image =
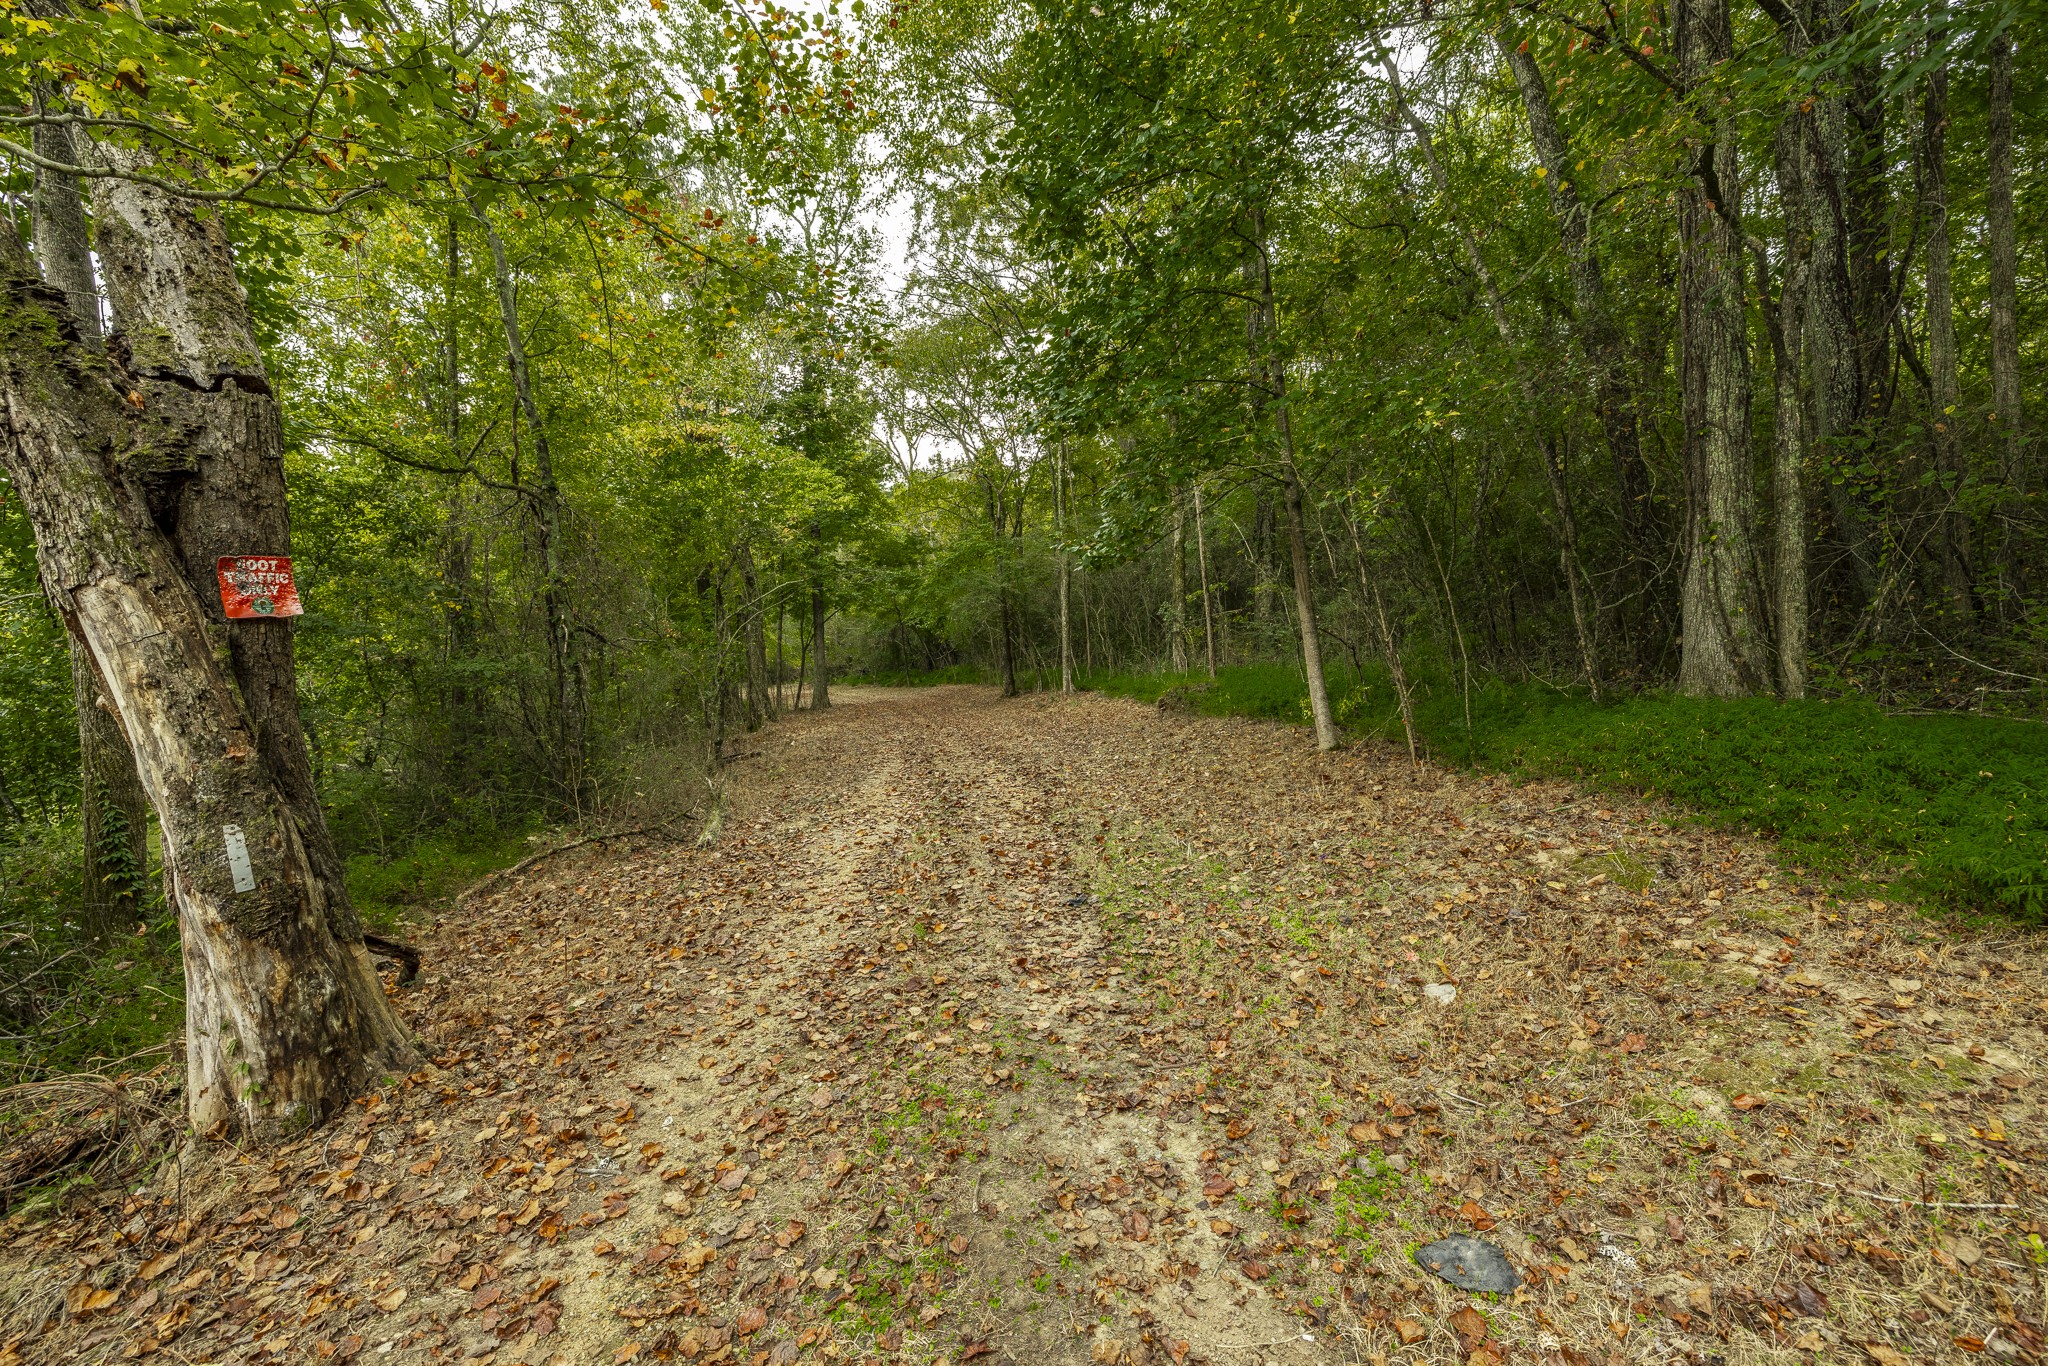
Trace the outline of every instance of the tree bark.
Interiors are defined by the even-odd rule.
[[[458,480],[448,490],[442,552],[442,569],[447,598],[444,613],[451,681],[448,691],[449,752],[443,769],[452,789],[467,793],[476,783],[480,706],[468,669],[476,656],[478,618],[474,574],[474,539],[465,522],[466,501],[463,484]],[[446,221],[442,331],[444,459],[452,469],[467,463],[462,440],[462,378],[458,300],[461,266],[459,216],[451,210]]]
[[[41,575],[69,630],[81,641],[130,741],[140,778],[159,817],[171,898],[180,918],[187,982],[188,1115],[197,1131],[271,1138],[332,1115],[381,1073],[410,1065],[413,1050],[366,957],[336,936],[324,889],[299,835],[300,822],[261,752],[258,734],[215,655],[205,615],[138,487],[136,453],[149,450],[148,419],[125,399],[141,380],[87,346],[70,320],[63,295],[37,279],[11,229],[0,234],[0,418],[7,425],[0,458],[34,530]]]
[[[1809,431],[1805,406],[1804,328],[1813,246],[1812,216],[1803,179],[1805,122],[1795,106],[1788,108],[1775,133],[1775,168],[1784,225],[1782,278],[1777,305],[1770,319],[1774,366],[1774,421],[1772,478],[1774,549],[1772,569],[1772,593],[1776,629],[1775,656],[1778,691],[1786,699],[1804,698],[1806,692],[1809,609],[1807,550],[1807,511],[1803,477]],[[1764,279],[1760,293],[1768,301],[1768,279]]]
[[[1061,686],[1062,694],[1072,694],[1075,690],[1074,677],[1074,654],[1070,619],[1071,565],[1066,539],[1067,531],[1066,517],[1067,443],[1062,439],[1055,452],[1055,504],[1056,534],[1059,540],[1058,559],[1058,603]]]
[[[1807,415],[1815,445],[1825,455],[1829,470],[1823,483],[1834,534],[1844,548],[1853,591],[1866,604],[1877,595],[1877,561],[1861,499],[1849,470],[1859,463],[1857,453],[1863,434],[1863,385],[1851,268],[1851,221],[1847,187],[1850,174],[1848,101],[1831,87],[1814,90],[1802,104],[1800,183],[1812,240],[1807,275],[1807,312],[1802,327],[1812,398]],[[1771,8],[1789,57],[1802,58],[1813,44],[1842,37],[1847,13],[1815,1]]]
[[[1694,134],[1699,150],[1694,174],[1678,191],[1680,239],[1681,391],[1688,496],[1679,688],[1692,695],[1742,696],[1754,693],[1767,680],[1753,542],[1752,400],[1740,235],[1731,218],[1740,209],[1736,133],[1733,118],[1705,87],[1717,66],[1731,58],[1733,43],[1726,0],[1680,0],[1675,12],[1679,72],[1688,100],[1695,102]]]
[[[1217,653],[1215,627],[1206,551],[1201,483],[1198,478],[1192,485],[1192,492],[1200,593],[1202,600],[1207,675],[1213,681],[1217,674]]]
[[[1973,614],[1973,590],[1969,560],[1969,525],[1958,504],[1964,475],[1959,422],[1960,387],[1953,309],[1952,256],[1946,159],[1947,108],[1949,73],[1945,60],[1928,72],[1923,100],[1920,157],[1922,211],[1926,217],[1925,277],[1930,450],[1940,489],[1938,550],[1942,580],[1950,613],[1965,620]],[[1933,0],[1928,45],[1937,49],[1947,44],[1947,0]]]
[[[293,815],[338,938],[359,944],[362,930],[318,793],[300,715],[295,665],[295,620],[288,618],[227,622],[219,598],[216,561],[231,554],[292,553],[280,417],[218,211],[205,215],[149,186],[110,177],[93,182],[97,249],[121,351],[152,438],[136,474],[145,483],[158,525],[164,527],[253,725],[258,752]],[[128,154],[103,148],[99,154],[115,162]]]
[[[79,741],[83,929],[102,948],[134,929],[140,915],[147,874],[147,803],[124,734],[102,697],[87,652],[74,640],[69,651]],[[83,200],[75,177],[44,170],[36,173],[32,202],[33,247],[44,281],[63,293],[68,312],[85,346],[98,351],[104,340]],[[75,142],[69,127],[48,124],[34,129],[36,152],[50,160],[77,165]],[[50,91],[41,98],[45,107],[61,107],[60,97]]]
[[[1169,517],[1169,594],[1166,616],[1169,650],[1169,670],[1176,675],[1188,672],[1186,599],[1188,595],[1185,559],[1186,526],[1185,509],[1181,491],[1177,488],[1170,494]]]
[[[2032,486],[2021,386],[2017,314],[2017,256],[2014,194],[2013,49],[2009,31],[1995,37],[1989,55],[1986,228],[1989,282],[1992,423],[1999,438],[1998,463],[2006,494],[1998,559],[2007,601],[2022,587],[2013,568],[2022,503]]]
[[[768,688],[764,614],[760,589],[750,546],[743,542],[737,555],[747,604],[741,615],[745,639],[747,674],[747,729],[754,730],[775,716],[775,705]]]
[[[827,613],[826,598],[821,584],[814,582],[811,589],[812,635],[814,643],[815,678],[813,685],[812,710],[822,710],[830,707],[828,658],[825,646]]]
[[[521,483],[521,492],[531,511],[542,564],[542,602],[549,649],[556,728],[556,777],[565,806],[580,811],[585,784],[586,726],[582,672],[568,598],[568,580],[563,561],[565,509],[553,469],[551,449],[535,395],[520,328],[516,288],[505,246],[483,206],[472,199],[469,207],[485,233],[493,258],[493,279],[506,343],[508,365],[520,414],[526,419],[534,449],[533,479]]]
[[[134,931],[141,917],[148,876],[147,831],[148,802],[121,726],[103,697],[88,652],[74,639],[69,646],[81,747],[82,926],[94,942],[104,948]]]

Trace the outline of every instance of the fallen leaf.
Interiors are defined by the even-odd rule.
[[[144,1263],[137,1271],[137,1276],[144,1281],[152,1280],[171,1268],[177,1261],[180,1254],[178,1250],[173,1250],[164,1253]]]
[[[406,1301],[408,1291],[403,1287],[399,1287],[385,1295],[378,1298],[376,1302],[385,1312],[394,1312]]]
[[[748,1336],[764,1328],[768,1321],[767,1311],[758,1307],[750,1307],[741,1313],[735,1325],[737,1333],[741,1336]]]
[[[969,1250],[970,1240],[966,1235],[962,1234],[951,1239],[948,1246],[953,1255],[962,1256]]]
[[[66,1307],[75,1315],[89,1314],[111,1306],[119,1299],[119,1289],[101,1289],[93,1286],[88,1282],[78,1282],[66,1291]]]
[[[1763,1107],[1769,1103],[1767,1098],[1747,1093],[1739,1093],[1730,1101],[1734,1108],[1743,1111],[1750,1111]]]
[[[1983,1249],[1977,1241],[1965,1235],[1944,1236],[1941,1240],[1941,1247],[1958,1262],[1967,1267],[1974,1267],[1983,1257]]]
[[[1404,1345],[1412,1345],[1423,1340],[1426,1335],[1426,1331],[1422,1324],[1414,1319],[1400,1316],[1393,1321],[1393,1328]]]
[[[1886,1343],[1869,1341],[1862,1344],[1863,1351],[1880,1366],[1910,1366],[1907,1357]]]
[[[1469,1305],[1460,1309],[1450,1317],[1449,1324],[1458,1338],[1461,1348],[1468,1354],[1475,1352],[1490,1336],[1490,1328],[1485,1317]]]

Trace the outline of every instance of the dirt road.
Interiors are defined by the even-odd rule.
[[[768,728],[734,769],[716,842],[566,855],[438,925],[422,985],[399,996],[435,1060],[289,1151],[213,1162],[113,1207],[10,1230],[6,1327],[21,1361],[651,1361],[1174,1362],[1927,1360],[2041,1353],[2043,951],[2034,936],[1943,927],[1896,906],[1836,904],[1754,844],[1668,825],[1646,808],[1423,767],[1376,747],[1321,757],[1292,728],[1166,716],[1120,702],[946,690],[865,694]],[[1468,1296],[1414,1265],[1414,1246],[1464,1230],[1504,1248],[1524,1284],[1501,1297]]]

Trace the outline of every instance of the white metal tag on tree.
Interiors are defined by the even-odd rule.
[[[229,824],[223,827],[224,840],[235,893],[244,893],[252,891],[256,888],[244,834],[239,825]]]

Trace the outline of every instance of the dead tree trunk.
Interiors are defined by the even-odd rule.
[[[138,485],[137,456],[152,450],[155,421],[128,402],[139,380],[83,343],[60,293],[38,280],[18,239],[7,229],[0,237],[0,458],[33,528],[42,577],[70,631],[83,643],[126,734],[161,828],[170,893],[180,918],[187,982],[188,1115],[199,1132],[271,1137],[329,1116],[383,1072],[410,1065],[412,1047],[366,958],[334,933],[332,912],[299,831],[300,821],[273,776],[238,693],[218,664],[201,605],[154,521]]]
[[[121,727],[103,700],[86,651],[74,640],[69,650],[80,751],[82,922],[94,941],[104,946],[137,924],[147,871],[147,802]],[[62,292],[82,342],[97,351],[104,343],[83,200],[75,177],[43,169],[36,175],[32,203],[33,246],[44,280]],[[64,164],[78,164],[71,128],[46,124],[35,129],[35,148],[42,157]],[[60,103],[53,94],[46,103],[53,107]]]
[[[255,729],[256,748],[293,815],[337,937],[358,943],[362,930],[316,788],[299,709],[293,619],[248,620],[229,626],[220,603],[215,563],[224,555],[291,554],[280,409],[267,377],[244,292],[236,277],[220,214],[205,215],[151,187],[108,177],[95,181],[96,247],[112,309],[116,348],[122,353],[151,432],[146,467],[134,471],[147,488],[158,525],[164,527]],[[110,161],[124,154],[102,149]]]

